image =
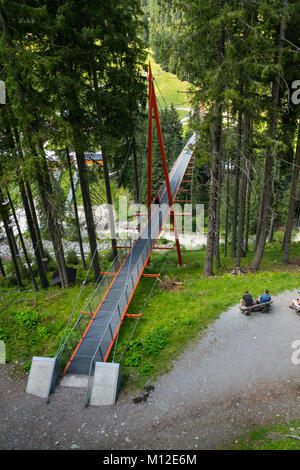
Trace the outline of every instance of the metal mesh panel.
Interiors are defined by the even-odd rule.
[[[135,268],[134,267],[132,278],[133,276],[133,281],[134,285],[135,285],[138,279],[139,275],[138,267],[136,265]],[[139,263],[138,263],[139,265],[141,264]]]
[[[104,358],[104,356],[103,356],[100,348],[98,348],[95,356],[95,361],[93,362],[97,362],[98,361],[103,362]]]
[[[159,234],[162,222],[166,219],[169,211],[168,203],[169,202],[165,183],[160,189],[159,193],[161,201],[161,206],[156,206],[153,211],[150,222],[146,224],[142,231],[137,235],[140,237],[137,241],[134,249],[129,252],[125,250],[119,250],[118,256],[111,265],[108,271],[115,273],[119,273],[117,277],[105,275],[94,297],[90,300],[91,308],[97,312],[95,320],[93,333],[99,335],[99,344],[95,351],[91,353],[90,372],[93,365],[100,355],[100,350],[102,358],[106,356],[114,335],[140,275],[148,257]],[[170,183],[172,196],[175,196],[189,159],[189,152],[184,151],[176,161],[170,174]],[[102,300],[106,291],[107,293],[104,301],[99,309],[99,299]],[[107,290],[114,279],[111,289]]]
[[[121,314],[123,313],[128,303],[127,298],[129,299],[130,296],[132,292],[132,290],[130,290],[129,285],[126,290],[125,288],[119,302],[119,306]],[[127,297],[126,295],[126,291],[127,289]]]
[[[118,314],[118,310],[116,309],[112,317],[110,322],[111,326],[113,332],[115,332],[120,322],[119,316]]]
[[[105,332],[103,338],[101,342],[101,350],[104,356],[105,356],[107,352],[112,341],[112,336],[109,327],[108,327]]]

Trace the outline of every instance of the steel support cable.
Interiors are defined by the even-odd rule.
[[[142,167],[141,171],[142,175],[141,181],[142,181],[141,187],[139,192],[138,203],[139,204],[138,208],[140,209],[140,201],[142,192],[142,188],[144,184],[144,172]],[[148,130],[146,130],[145,149],[144,158],[144,162],[145,164],[147,150],[148,132]],[[153,188],[156,189],[159,185],[160,184],[159,181],[160,180],[163,178],[164,174],[162,174],[158,181]],[[154,90],[154,85],[153,85],[150,90],[150,102],[151,102],[153,90]],[[157,101],[160,109],[163,110],[157,97]],[[153,80],[154,82],[154,77]],[[163,99],[165,102],[164,98]],[[163,135],[163,130],[162,133]]]
[[[66,333],[67,330],[69,326],[73,316],[79,300],[81,296],[83,290],[86,284],[87,278],[93,262],[98,246],[94,249],[94,253],[89,266],[87,273],[83,282],[81,286],[79,294],[78,294],[76,302],[71,313],[66,327],[56,352],[55,357],[58,357],[61,351],[60,350],[62,346],[62,343],[65,337]],[[99,278],[98,276],[98,278],[94,285],[96,284]],[[93,285],[92,291],[94,290],[94,286]]]
[[[148,135],[148,129],[146,129],[146,133],[144,149],[143,163],[141,166],[139,178],[140,183],[137,203],[137,213],[140,213],[141,199],[142,192],[144,188],[144,180],[146,164],[147,149]],[[136,216],[138,217],[138,228],[140,225],[140,216]]]
[[[156,85],[163,100],[166,106],[166,108],[169,108],[163,95],[158,84],[156,80],[155,81]]]
[[[119,360],[119,364],[121,362],[126,351],[128,347],[128,345],[131,339],[139,321],[140,320],[144,310],[149,300],[158,280],[158,277],[156,277],[154,282],[148,295],[140,313],[141,313],[141,316],[137,318],[136,322],[132,330],[128,340],[124,348],[120,358]],[[160,270],[159,274],[161,274],[164,268],[168,258],[169,254],[169,252],[166,257]]]
[[[140,212],[141,200],[142,191],[144,188],[144,182],[146,163],[147,150],[148,138],[148,128],[146,128],[146,133],[144,151],[144,155],[143,164],[141,168],[140,180],[141,182],[139,189],[138,202],[137,200],[138,208],[138,212]],[[152,99],[153,85],[150,89],[149,103],[149,107]],[[146,90],[148,85],[147,83]]]
[[[18,240],[18,244],[19,254],[17,257],[18,258],[20,263],[23,263],[22,259],[24,256],[24,251],[22,245],[20,245],[19,233],[18,232],[15,228],[16,227],[11,227],[12,229],[13,234],[16,240],[16,243]],[[31,255],[30,250],[32,248],[34,254],[37,247],[37,246],[40,242],[38,239],[34,244],[31,239],[27,243],[24,239],[24,243],[25,249],[27,249]],[[6,274],[6,278],[10,278],[9,277],[14,275],[13,271],[7,275]],[[25,288],[34,280],[30,279],[30,281],[26,284],[24,288]],[[12,220],[10,223],[16,224],[16,220]],[[10,221],[11,219],[11,214],[9,217]],[[19,223],[17,216],[16,218],[18,223]],[[23,253],[22,255],[20,254]]]
[[[116,308],[115,308],[108,324],[97,346],[94,354],[90,362],[89,372],[88,376],[88,380],[87,384],[85,402],[85,406],[87,406],[88,400],[89,385],[92,368],[97,352],[100,350],[101,355],[102,355],[100,347],[101,347],[101,344],[111,320],[116,310]],[[130,271],[132,254],[133,250],[133,245],[132,243],[131,250],[129,264],[127,275],[126,283],[122,293],[122,296],[128,286],[129,273]],[[119,334],[119,330],[118,329],[118,333],[117,336]],[[119,324],[119,328],[120,330],[120,326]],[[117,308],[119,305],[118,303]],[[102,358],[103,360],[103,355]]]
[[[141,173],[140,178],[141,184],[139,188],[138,205],[139,209],[140,207],[142,190],[144,186],[144,178],[145,172],[144,170],[146,166],[147,147],[148,139],[148,131],[146,128],[146,134],[144,150],[144,157],[143,161],[144,165],[142,165],[140,173]]]
[[[93,356],[90,363],[89,374],[89,378],[90,378],[92,368],[96,355],[99,350],[103,340],[113,319],[119,305],[118,303],[116,307],[113,312],[110,318],[109,322],[100,340]],[[106,360],[109,353],[114,342],[118,332],[116,332],[114,338],[112,335],[112,340],[110,345],[105,356],[104,360]],[[148,241],[144,248],[148,251],[147,252],[150,256],[149,250],[151,253],[151,247],[148,247],[150,241],[151,241],[151,245],[155,244],[155,240],[148,239]],[[88,396],[89,388],[89,379],[88,381],[86,392],[86,407],[87,405]],[[179,161],[175,166],[174,171],[179,169]],[[127,286],[126,285],[122,292],[121,297],[124,295]],[[164,268],[165,264],[167,260],[167,256],[161,269],[161,272]],[[139,259],[140,259],[144,262],[143,256],[143,252],[142,252]],[[124,311],[123,317],[119,319],[123,321],[125,313]],[[127,280],[130,272],[128,269],[127,274]],[[100,349],[100,355],[102,355],[102,361],[103,359],[103,355]],[[131,256],[133,255],[133,251],[131,249]],[[131,277],[131,279],[133,275],[133,271]],[[151,294],[148,297],[149,300]],[[143,309],[146,307],[144,305]],[[140,279],[140,275],[138,279]],[[153,287],[151,291],[153,291]],[[147,254],[146,257],[147,260]],[[120,316],[120,311],[119,314]]]
[[[131,267],[132,258],[133,248],[133,244],[131,240],[131,252],[130,257],[128,270],[126,284],[126,289],[128,286],[129,274]],[[119,333],[121,325],[120,324],[118,329],[117,336],[115,343],[113,359],[112,363],[113,362],[114,362],[116,351],[118,341]]]
[[[118,190],[127,164],[129,157],[131,148],[136,131],[138,123],[140,119],[143,107],[145,97],[147,88],[147,84],[146,84],[142,99],[142,101],[139,112],[137,117],[132,135],[130,141],[129,146],[125,160],[119,179],[115,193],[113,197],[112,202],[114,202],[116,197],[117,191]]]
[[[95,286],[98,284],[100,285],[99,283],[100,279],[102,276],[101,271],[100,273],[96,281],[95,281],[91,290],[91,292],[85,304],[84,310],[86,309],[95,294],[96,290]],[[111,265],[112,267],[119,256],[119,253],[114,259],[108,269],[109,272],[111,267]],[[71,331],[64,343],[65,344],[69,338],[71,334]],[[71,319],[71,317],[74,312],[76,305],[75,306],[72,313],[70,317],[70,321]],[[93,259],[94,257],[97,250],[97,249],[96,247],[94,254]],[[78,318],[73,328],[73,330],[78,321]],[[77,298],[76,304],[77,304],[80,296],[79,294],[78,300]],[[59,354],[61,354],[63,345],[61,348],[61,351],[59,351]],[[102,278],[101,282],[102,282],[106,275]],[[68,325],[67,326],[64,332],[66,332]],[[91,267],[92,266],[90,264],[89,271]],[[92,258],[91,264],[92,264],[93,260]]]
[[[5,306],[0,312],[0,314],[4,312],[10,305],[14,303],[14,302],[21,293],[25,293],[23,292],[27,290],[25,289],[31,284],[32,280],[30,278],[30,281],[23,287],[19,289],[21,289],[15,297],[7,304]],[[9,277],[9,276],[14,273],[12,273],[5,277]]]

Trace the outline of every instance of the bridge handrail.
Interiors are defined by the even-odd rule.
[[[91,293],[84,306],[83,311],[86,311],[100,287],[108,278],[108,273],[112,271],[112,267],[115,265],[116,261],[120,258],[120,260],[123,253],[122,249],[121,249],[113,260],[108,269],[107,268],[107,273],[103,276],[102,277],[100,281],[95,288]],[[56,353],[55,357],[57,358],[61,357],[62,354],[68,341],[73,333],[75,329],[78,325],[84,313],[80,313],[80,314],[72,328],[67,337],[63,343],[59,348]],[[66,332],[68,327],[65,328],[64,335]],[[117,272],[116,271],[114,277],[115,278],[117,274]]]
[[[87,386],[86,392],[86,396],[85,403],[87,407],[88,397],[89,385],[92,368],[94,365],[95,358],[100,348],[100,353],[101,351],[101,344],[106,334],[117,309],[119,308],[120,302],[119,302],[112,313],[109,321],[97,346],[95,350],[95,352],[90,362],[90,363]],[[127,277],[126,282],[121,294],[120,299],[122,299],[125,291],[128,287],[129,275],[131,267],[131,263],[133,250],[133,244],[131,244],[131,248],[129,264]],[[132,280],[133,273],[131,273],[130,277]],[[137,262],[135,266],[138,264],[140,257],[139,257]],[[143,254],[144,250],[142,250],[142,252],[140,256]],[[148,243],[146,243],[145,247],[146,247]],[[120,311],[119,314],[120,316]]]

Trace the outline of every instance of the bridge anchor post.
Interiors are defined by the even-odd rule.
[[[96,361],[91,394],[90,405],[98,406],[103,405],[114,405],[116,401],[120,386],[121,382],[122,375],[121,370],[121,365],[117,363],[97,362]]]

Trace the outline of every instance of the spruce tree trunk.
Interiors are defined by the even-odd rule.
[[[247,179],[246,200],[246,206],[245,225],[245,229],[244,250],[245,257],[248,251],[249,237],[250,212],[251,196],[251,183],[250,181],[251,177],[251,173],[249,168],[250,166],[248,161],[247,163],[247,169],[246,167],[247,175]]]
[[[43,258],[45,257],[44,252],[39,226],[31,189],[26,177],[25,180],[22,180],[22,189],[20,188],[22,196],[24,206],[31,236],[37,261],[39,272],[40,277],[43,288],[47,288],[49,284],[47,279],[46,272],[46,263],[43,262]],[[17,146],[20,157],[24,162],[24,153],[21,144],[20,139],[19,132],[15,124],[15,119],[11,111],[10,113],[10,118],[13,122],[12,130]]]
[[[47,288],[49,284],[47,277],[45,265],[43,261],[44,254],[42,242],[39,229],[38,224],[37,218],[30,186],[27,181],[26,183],[18,173],[18,175],[18,182],[23,205],[30,234],[37,265],[42,288]],[[13,127],[13,134],[15,139],[19,154],[20,158],[24,161],[24,156],[20,141],[18,130],[14,125]],[[10,118],[13,119],[12,113],[10,113]],[[26,192],[25,185],[28,187]]]
[[[229,142],[229,112],[228,110],[227,129],[227,157],[226,161],[227,161],[226,182],[226,207],[225,226],[225,230],[224,251],[224,257],[227,257],[228,244],[229,224],[229,203],[230,197],[229,199],[230,181],[230,169],[229,152],[228,148]]]
[[[300,160],[300,124],[299,122],[298,130],[297,145],[294,163],[292,179],[290,189],[290,194],[288,212],[285,228],[284,236],[282,245],[283,251],[283,256],[282,260],[285,264],[289,262],[290,252],[291,239],[294,216],[295,206],[295,202],[297,195],[296,193],[299,174]]]
[[[17,256],[15,249],[15,242],[13,233],[9,226],[10,221],[9,218],[7,207],[7,205],[3,203],[5,203],[5,200],[1,189],[0,187],[0,212],[4,227],[8,242],[10,250],[16,276],[18,285],[21,287],[23,287]]]
[[[260,201],[257,223],[255,239],[254,246],[254,251],[256,251],[258,244],[260,236],[262,222],[262,218],[264,203],[263,199],[264,197],[264,186],[262,182],[261,191]],[[263,181],[265,180],[265,175],[263,175]]]
[[[113,204],[111,192],[110,181],[109,177],[108,156],[106,146],[102,137],[101,147],[102,153],[103,165],[104,175],[106,190],[107,202],[108,206],[110,227],[111,235],[111,242],[112,246],[113,258],[116,258],[117,254],[117,243],[115,231],[115,226],[113,210]],[[101,103],[99,93],[99,88],[98,81],[97,72],[94,65],[92,72],[93,72],[93,81],[95,97],[96,107],[97,114],[100,125],[103,129],[103,116]],[[100,135],[104,132],[100,130]]]
[[[3,36],[5,44],[8,49],[13,49],[13,45],[11,39],[6,16],[1,4],[0,2],[0,21],[2,26]],[[24,90],[22,86],[22,81],[16,66],[14,74],[15,82],[18,87],[18,91],[21,98],[24,96]],[[27,134],[27,138],[30,145],[32,135],[34,135],[35,131],[32,126],[32,124],[25,126],[25,130],[24,134]],[[40,245],[38,248],[42,254],[43,250],[41,241],[37,222],[33,222],[36,224],[37,236]],[[15,125],[14,123],[13,128],[15,132],[15,136],[18,147],[21,148],[19,136]],[[32,217],[34,218],[35,214],[33,202],[29,204],[32,206]],[[64,267],[65,276],[61,276],[63,286],[64,282],[62,278],[66,278],[66,272]],[[37,171],[37,178],[38,182],[41,175]],[[11,118],[14,116],[11,112]],[[37,118],[38,123],[38,115]],[[29,191],[28,196],[29,198]],[[26,100],[23,101],[26,102]],[[28,146],[31,147],[31,145]]]
[[[277,208],[279,200],[280,190],[279,185],[280,187],[280,162],[276,161],[275,165],[273,183],[273,200],[271,216],[271,220],[268,239],[268,243],[271,243],[273,240],[275,224],[275,222],[277,214]]]
[[[14,234],[12,227],[9,226],[9,230],[11,233],[11,238],[14,249],[14,251],[16,255],[17,259],[18,257],[21,262],[21,256],[19,250]]]
[[[29,182],[26,179],[25,184],[26,192],[28,200],[30,210],[32,218],[34,233],[35,231],[35,235],[37,242],[37,250],[39,251],[39,255],[42,261],[44,268],[45,274],[47,270],[47,261],[44,262],[43,259],[45,258],[45,254],[42,240],[39,225],[38,219],[35,207],[32,193]]]
[[[36,176],[45,213],[46,214],[47,226],[49,230],[53,246],[59,275],[62,288],[67,288],[69,284],[67,273],[60,228],[59,226],[55,204],[55,197],[53,193],[49,172],[44,151],[40,143],[40,163],[37,168],[38,173]]]
[[[87,171],[84,153],[80,139],[80,130],[77,123],[73,119],[72,123],[73,139],[78,171],[80,185],[83,202],[90,249],[94,273],[94,278],[95,282],[98,280],[101,273],[96,235],[92,205],[89,188]]]
[[[239,215],[238,228],[237,247],[237,251],[236,268],[240,269],[241,265],[241,257],[243,256],[244,242],[245,213],[246,193],[247,186],[246,169],[248,154],[248,145],[249,123],[249,117],[245,115],[244,123],[243,156],[241,160],[242,173],[240,193],[239,204]]]
[[[269,219],[271,207],[272,169],[274,162],[273,148],[269,146],[266,152],[264,166],[264,172],[262,202],[262,211],[261,224],[259,238],[257,242],[256,252],[249,266],[249,268],[255,271],[257,270],[263,257],[266,240],[269,224]],[[280,86],[280,73],[277,73],[274,80],[272,88],[272,109],[270,115],[269,135],[271,139],[276,140],[279,98]],[[280,29],[280,33],[278,59],[278,65],[280,65],[283,51],[286,27],[287,19],[287,10],[288,2],[287,0],[283,0],[283,11]]]
[[[216,210],[215,232],[214,237],[214,241],[215,249],[214,247],[215,255],[215,263],[216,269],[219,269],[221,264],[220,261],[220,243],[219,245],[220,237],[220,215],[221,195],[222,173],[222,160],[221,153],[220,151],[219,162],[218,183],[217,193]]]
[[[26,219],[28,226],[31,238],[33,248],[38,268],[39,275],[42,287],[43,288],[48,288],[49,284],[46,273],[45,266],[42,260],[42,256],[39,248],[39,244],[38,240],[36,236],[36,229],[35,229],[31,211],[23,180],[19,178],[19,185],[22,201],[26,216]]]
[[[248,159],[246,165],[247,181],[246,200],[245,231],[244,252],[244,256],[246,256],[248,249],[249,239],[250,219],[251,197],[252,167],[251,169],[252,162],[252,144],[248,143]],[[254,119],[250,118],[249,125],[249,134],[252,135],[253,131],[253,120]]]
[[[218,190],[219,171],[220,159],[220,151],[222,127],[222,108],[221,103],[217,101],[213,109],[214,119],[211,126],[212,140],[212,150],[211,173],[209,208],[208,223],[207,240],[206,253],[203,272],[205,276],[214,276],[213,267],[214,245],[216,225],[217,196]],[[225,57],[225,29],[222,27],[218,47],[218,63],[220,67]]]
[[[232,234],[231,257],[234,258],[236,257],[237,232],[238,222],[239,193],[240,181],[240,167],[241,153],[242,131],[242,114],[240,110],[238,114],[238,119],[237,134],[238,132],[237,141],[237,148],[236,155],[234,163],[235,169],[235,187],[234,192],[233,211]]]
[[[0,259],[0,271],[3,277],[6,277],[6,275],[2,261],[1,256]]]
[[[208,212],[209,212],[208,219],[207,241],[204,268],[203,272],[205,276],[214,276],[213,267],[213,260],[215,241],[216,219],[217,202],[217,198],[219,174],[219,167],[220,131],[222,124],[222,116],[219,115],[216,120],[214,127],[212,130],[212,161],[209,205]]]
[[[81,257],[83,265],[83,268],[86,269],[86,264],[85,260],[83,247],[79,221],[77,205],[76,195],[73,178],[72,171],[71,163],[70,159],[69,150],[70,149],[66,148],[67,161],[68,165],[69,175],[72,193],[74,208],[75,218],[78,236],[78,240],[80,248]]]
[[[28,268],[35,290],[38,291],[38,286],[34,275],[32,269],[31,265],[26,248],[24,241],[16,215],[14,207],[8,188],[6,188],[6,190],[13,215],[17,228],[22,247],[24,255]]]

